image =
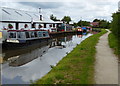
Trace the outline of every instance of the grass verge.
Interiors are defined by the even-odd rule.
[[[115,35],[111,33],[110,33],[108,37],[109,44],[110,48],[113,48],[115,54],[118,55],[119,59],[120,57],[120,49],[119,44],[120,42],[116,36],[115,38]]]
[[[62,59],[57,65],[58,66],[53,67],[53,69],[46,75],[40,79],[38,80],[34,83],[32,84],[94,84],[94,65],[96,49],[95,48],[96,44],[98,41],[100,36],[107,32],[106,30],[101,30],[103,31],[97,34],[93,35],[85,40],[75,48],[74,49],[74,50]]]

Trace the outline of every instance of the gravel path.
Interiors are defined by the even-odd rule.
[[[110,32],[109,30],[107,33],[100,37],[99,43],[97,44],[96,49],[97,51],[96,56],[95,71],[95,78],[96,84],[118,84],[118,59],[113,53],[112,49],[110,47],[109,49],[108,40],[108,35]]]

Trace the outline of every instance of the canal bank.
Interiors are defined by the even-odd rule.
[[[100,36],[107,32],[108,31],[102,30],[103,31],[90,37],[85,40],[75,48],[74,49],[71,53],[67,53],[69,54],[63,58],[57,65],[58,66],[52,67],[53,69],[46,75],[40,79],[38,80],[34,83],[32,84],[92,84],[96,83],[94,81],[94,65],[96,49],[95,48],[96,44],[98,41]]]

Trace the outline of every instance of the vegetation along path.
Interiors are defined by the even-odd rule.
[[[100,37],[99,43],[97,44],[96,49],[97,50],[96,57],[95,73],[95,78],[96,84],[118,84],[118,62],[117,58],[113,53],[112,49],[110,47],[109,49],[108,40],[108,35],[110,32],[109,30],[107,33]]]

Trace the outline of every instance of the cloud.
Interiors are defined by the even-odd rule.
[[[52,2],[18,2],[21,4],[29,6],[36,8],[50,9],[57,8],[61,7],[63,4],[64,3]]]
[[[65,16],[67,16],[67,15],[71,17],[74,22],[76,22],[80,20],[80,19],[84,20],[88,20],[91,21],[95,18],[111,20],[112,13],[116,12],[118,9],[118,1],[120,0],[73,0],[69,1],[63,0],[64,1],[59,0],[58,2],[54,0],[49,0],[51,1],[46,2],[42,0],[41,2],[41,0],[37,2],[36,1],[38,0],[35,0],[35,2],[28,2],[30,0],[27,0],[27,2],[10,2],[11,3],[4,2],[4,4],[3,5],[11,8],[11,7],[13,8],[26,10],[39,12],[38,11],[38,8],[42,8],[42,12],[44,16],[45,13],[48,17],[49,16],[52,14],[56,16],[57,18],[61,19]]]

